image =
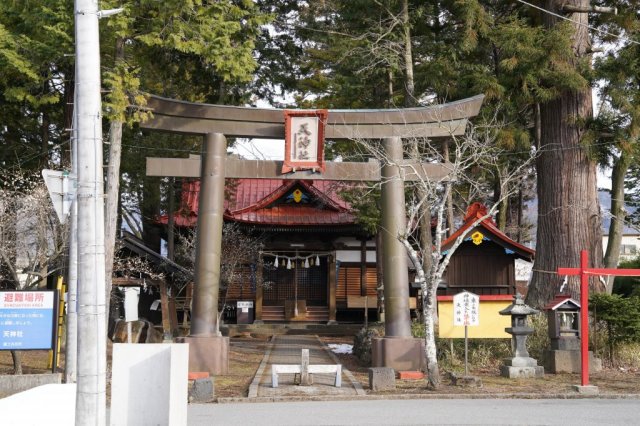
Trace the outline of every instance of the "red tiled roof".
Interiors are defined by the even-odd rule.
[[[491,217],[487,217],[475,226],[475,228],[482,228],[488,233],[495,237],[494,241],[504,246],[509,246],[521,256],[531,261],[535,255],[535,250],[529,248],[516,242],[510,238],[499,229]],[[442,243],[442,249],[445,250],[463,233],[473,226],[474,222],[487,215],[487,208],[481,203],[477,202],[470,205],[465,216],[463,225],[453,234]]]
[[[336,194],[343,184],[330,181],[286,180],[278,179],[234,179],[227,181],[225,203],[225,219],[245,223],[260,225],[294,225],[298,226],[329,225],[350,225],[355,223],[355,218],[350,212],[349,205]],[[195,226],[197,222],[198,202],[200,187],[200,181],[183,182],[181,209],[175,215],[176,226]],[[308,204],[286,203],[277,203],[295,188],[300,188],[313,202]],[[166,224],[168,220],[167,215],[159,217],[159,222]]]
[[[571,298],[571,296],[567,295],[556,295],[554,299],[549,302],[542,310],[556,310],[560,306],[568,302],[575,305],[578,308],[580,308],[580,303]]]

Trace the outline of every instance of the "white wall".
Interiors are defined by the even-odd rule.
[[[620,260],[630,260],[639,256],[640,254],[640,235],[623,235],[622,239],[620,255]],[[607,247],[608,243],[608,236],[604,235],[603,238],[603,251],[605,251]]]

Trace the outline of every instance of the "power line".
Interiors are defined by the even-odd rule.
[[[601,34],[607,35],[634,44],[640,45],[640,42],[636,41],[624,36],[612,33],[606,31],[575,20],[571,19],[567,17],[551,11],[544,8],[530,3],[523,0],[516,0],[523,4],[548,14],[556,17],[573,23],[579,26],[585,27],[589,29],[597,32]]]
[[[138,145],[122,143],[122,146],[125,147],[140,151],[152,151],[181,153],[200,154],[200,150],[192,149],[166,148],[163,147]],[[584,144],[568,147],[564,147],[560,146],[552,148],[546,147],[541,148],[538,152],[545,152],[568,151],[591,148],[610,145],[612,142],[596,142],[588,144]],[[17,163],[18,166],[22,166],[28,162],[38,157],[50,154],[55,150],[68,144],[70,141],[65,141],[51,147],[48,151],[35,153]],[[511,156],[521,154],[530,154],[532,150],[523,150],[519,151],[506,151],[494,154],[498,156]]]

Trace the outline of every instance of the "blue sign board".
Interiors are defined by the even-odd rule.
[[[0,350],[20,350],[43,349],[52,349],[55,338],[56,308],[56,299],[54,291],[0,291]]]

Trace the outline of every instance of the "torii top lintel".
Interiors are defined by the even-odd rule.
[[[478,95],[473,97],[445,104],[426,107],[400,109],[329,110],[325,131],[325,137],[331,139],[380,139],[390,137],[445,137],[464,134],[468,118],[477,115],[482,104],[484,96]],[[282,139],[285,135],[283,110],[217,105],[187,102],[151,95],[148,101],[148,106],[153,113],[153,117],[140,125],[144,128],[188,134],[222,133],[229,137],[270,138]]]

